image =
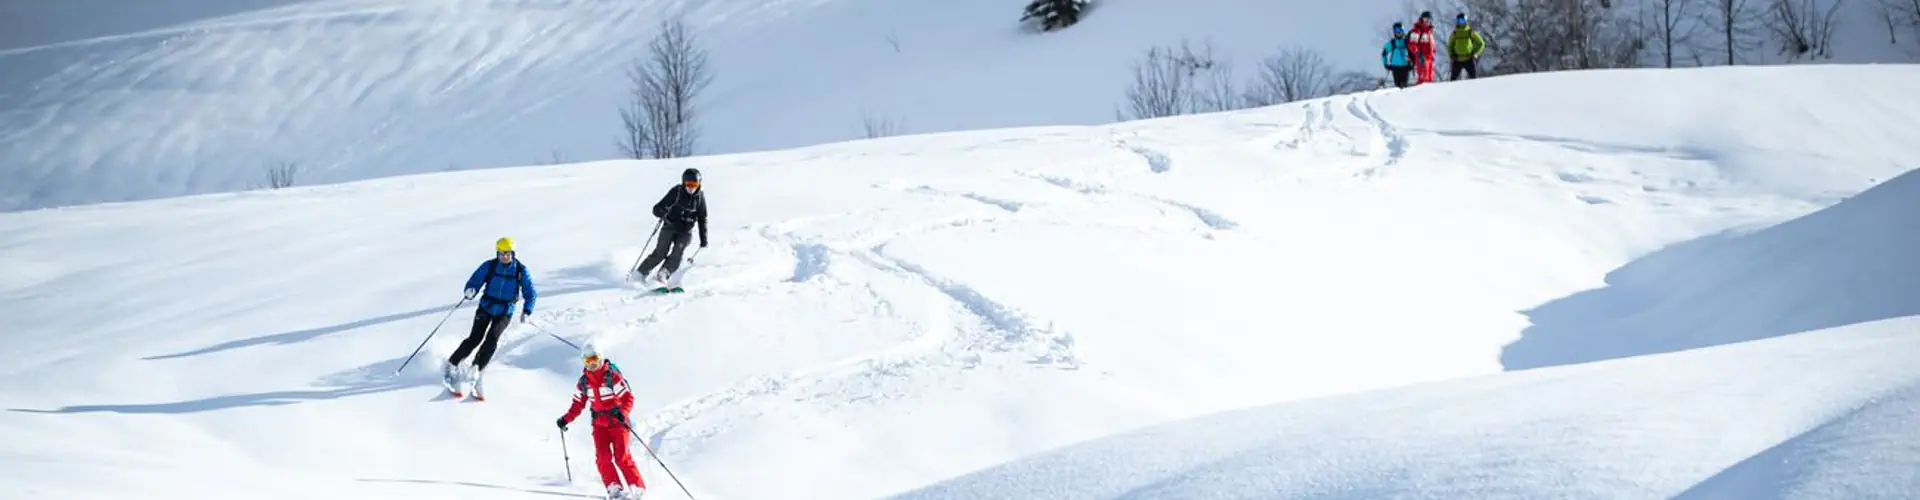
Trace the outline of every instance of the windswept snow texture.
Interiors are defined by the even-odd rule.
[[[0,344],[0,498],[209,498],[247,490],[298,498],[521,498],[600,493],[583,420],[563,436],[555,427],[580,368],[570,341],[599,340],[634,384],[636,431],[699,499],[882,498],[1063,446],[1212,413],[1506,372],[1502,352],[1533,335],[1526,310],[1606,285],[1607,273],[1673,245],[1744,227],[1784,256],[1752,260],[1808,280],[1836,259],[1803,237],[1895,244],[1816,221],[1908,221],[1880,211],[1905,208],[1920,102],[1910,97],[1920,66],[1825,66],[1560,73],[1350,95],[1254,110],[1091,127],[1044,127],[885,138],[780,151],[653,162],[617,161],[392,177],[350,183],[0,214],[0,299],[10,313]],[[1601,363],[1312,403],[1251,427],[1288,433],[1285,468],[1246,454],[1260,485],[1365,497],[1422,489],[1500,493],[1480,485],[1558,485],[1627,498],[1744,488],[1778,456],[1882,460],[1852,440],[1901,418],[1898,403],[1917,370],[1907,322],[1882,327]],[[438,369],[471,325],[472,305],[457,307],[461,285],[501,236],[514,237],[541,293],[533,317],[508,329],[487,372],[487,403],[445,401]],[[713,226],[680,294],[656,295],[621,282],[654,225],[645,208],[689,166],[704,170]],[[1051,483],[1158,498],[1212,483],[1206,476],[1100,476],[1107,468],[1061,469]],[[1810,293],[1778,306],[1827,323],[1898,313],[1837,314],[1854,298]],[[1709,292],[1724,284],[1791,285],[1726,268],[1668,288]],[[1858,271],[1890,275],[1879,291],[1912,290],[1897,261],[1850,253]],[[651,500],[685,498],[650,455],[639,456]],[[1805,489],[1897,480],[1891,475],[1842,482],[1809,463]],[[1743,311],[1717,298],[1696,305],[1727,329]],[[1194,466],[1234,449],[1194,447],[1169,464]],[[1101,467],[1140,471],[1122,456]],[[1725,342],[1767,336],[1726,330]]]
[[[1130,65],[1152,45],[1210,44],[1223,69],[1242,85],[1254,80],[1261,60],[1291,46],[1317,49],[1337,68],[1385,77],[1376,57],[1390,24],[1416,15],[1404,2],[1385,0],[1101,0],[1081,24],[1053,33],[1036,33],[1017,23],[1020,1],[862,0],[692,0],[658,1],[498,0],[63,0],[0,4],[0,211],[264,188],[270,166],[294,164],[301,185],[440,171],[616,158],[627,63],[641,55],[661,18],[687,19],[711,57],[714,79],[701,101],[701,153],[732,153],[857,139],[870,119],[890,122],[907,134],[1018,126],[1089,125],[1110,122],[1124,103]],[[1854,1],[1842,10],[1832,62],[1912,61],[1920,34],[1890,46],[1873,2]],[[1742,50],[1740,64],[1779,62],[1776,44],[1764,43]],[[1140,155],[1156,170],[1179,167],[1148,149]],[[1631,0],[1615,3],[1621,15],[1640,12]],[[1497,100],[1475,103],[1470,112],[1498,109]]]

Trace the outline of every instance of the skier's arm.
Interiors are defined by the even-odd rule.
[[[668,191],[652,208],[652,214],[657,218],[665,217],[667,208],[675,195],[675,190],[680,189],[678,185]]]
[[[628,384],[623,375],[616,380],[617,402],[620,409],[620,413],[623,417],[630,416],[634,403],[634,399],[632,395]]]
[[[469,291],[477,291],[481,288],[487,266],[491,264],[491,261],[483,263],[477,267],[465,285],[464,290]]]
[[[707,207],[703,193],[697,201],[696,221],[701,245],[705,246],[708,239],[707,222]]]
[[[565,422],[571,422],[576,418],[586,405],[586,386],[587,382],[586,378],[583,374],[579,379],[576,385],[576,393],[572,398],[570,406],[566,413],[560,418]]]
[[[523,308],[523,315],[530,315],[534,308],[535,301],[537,297],[537,291],[535,290],[530,271],[526,269],[523,262],[519,282],[522,297],[525,302]]]
[[[1471,48],[1470,53],[1470,57],[1478,59],[1485,48],[1485,43],[1484,39],[1477,30],[1470,32],[1470,41]]]
[[[1381,52],[1381,61],[1384,67],[1388,67],[1392,66],[1389,56],[1392,46],[1392,41],[1390,40],[1383,44]]]

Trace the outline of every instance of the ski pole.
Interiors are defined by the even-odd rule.
[[[561,427],[560,432],[562,438],[561,441],[563,452],[563,460],[565,460],[567,477],[569,484],[573,482],[570,465],[570,458],[565,441],[565,429]]]
[[[642,246],[642,251],[630,269],[629,275],[638,270],[639,265],[650,252],[648,248],[664,222],[664,218],[657,218],[656,225],[650,233],[646,241]]]
[[[526,323],[530,325],[565,344],[578,350],[581,347],[561,337],[536,323],[530,322]]]
[[[620,419],[621,423],[649,454],[662,468],[690,500],[697,500],[680,481],[647,443],[645,439],[641,438],[622,415]]]
[[[398,375],[420,351],[428,340],[430,340],[458,308],[470,299],[463,297],[463,299],[450,309],[445,317],[434,328],[430,333],[413,352],[394,373]]]

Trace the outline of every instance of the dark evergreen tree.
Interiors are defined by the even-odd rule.
[[[1049,31],[1070,26],[1078,22],[1081,16],[1090,0],[1033,0],[1026,6],[1024,15],[1019,20],[1040,19],[1042,31]]]

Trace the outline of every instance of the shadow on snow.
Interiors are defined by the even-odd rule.
[[[1753,232],[1727,231],[1676,244],[1636,260],[1608,274],[1607,286],[1558,299],[1525,312],[1533,322],[1520,339],[1502,349],[1501,363],[1509,371],[1692,349],[1767,338],[1876,320],[1920,314],[1920,246],[1920,171],[1911,171],[1822,210]]]
[[[142,360],[164,360],[203,355],[256,346],[294,344],[333,334],[425,316],[450,314],[450,308],[444,306],[423,309],[358,320],[330,326],[297,330],[231,341],[183,352],[146,357]],[[542,277],[536,276],[535,286],[539,293],[537,301],[574,294],[621,288],[623,284],[608,279],[601,273],[602,269],[600,265],[584,265],[557,270],[552,276],[553,284],[558,286],[550,291],[542,290]],[[469,301],[457,309],[468,310],[477,306],[477,301]],[[465,332],[465,328],[452,328],[443,325],[442,330]],[[449,318],[446,325],[459,323]]]

